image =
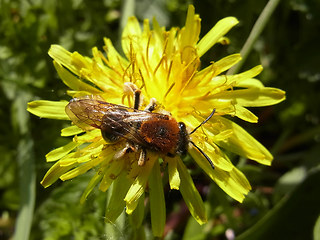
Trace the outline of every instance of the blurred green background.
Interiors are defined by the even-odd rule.
[[[156,17],[160,24],[167,27],[184,25],[188,4],[192,3],[202,19],[202,37],[220,19],[227,16],[236,16],[241,23],[229,32],[230,45],[217,45],[203,57],[203,66],[224,56],[240,51],[254,24],[268,1],[204,0],[200,1],[164,0],[153,1],[141,0],[134,1],[106,0],[101,1],[75,0],[58,1],[54,0],[0,0],[0,106],[0,239],[12,239],[15,231],[15,239],[48,239],[134,239],[128,223],[122,216],[115,225],[104,224],[106,194],[95,190],[84,205],[79,205],[79,198],[92,174],[88,173],[71,181],[57,183],[45,190],[39,183],[46,171],[52,165],[45,162],[45,154],[69,140],[60,136],[60,129],[70,123],[61,121],[41,119],[28,113],[25,108],[28,101],[39,99],[59,100],[68,99],[66,88],[58,78],[47,52],[51,44],[59,44],[71,51],[77,51],[84,55],[91,56],[91,49],[95,46],[102,50],[104,36],[110,38],[120,51],[119,38],[123,24],[131,11],[140,19]],[[235,156],[231,156],[237,166],[245,173],[253,187],[243,204],[239,204],[226,195],[199,170],[192,170],[193,178],[208,208],[209,223],[200,227],[190,216],[178,191],[165,191],[168,213],[165,239],[232,239],[233,233],[240,239],[320,239],[320,142],[319,114],[320,110],[320,0],[287,0],[280,2],[254,46],[241,70],[246,70],[261,63],[265,69],[259,77],[265,85],[280,88],[287,92],[287,100],[277,105],[253,110],[259,117],[259,123],[254,125],[236,120],[274,154],[274,161],[271,167],[265,167]],[[149,215],[146,215],[146,238],[150,239]],[[194,165],[186,159],[188,165]]]

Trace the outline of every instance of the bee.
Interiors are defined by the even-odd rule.
[[[140,151],[138,162],[139,167],[145,164],[146,158],[146,150],[154,151],[172,157],[178,154],[184,156],[187,152],[189,143],[191,143],[207,160],[214,169],[214,166],[210,158],[190,139],[190,135],[195,132],[198,128],[209,120],[213,116],[215,109],[212,112],[209,117],[192,131],[188,133],[186,126],[183,122],[177,122],[172,116],[165,114],[152,112],[155,108],[156,102],[152,101],[145,110],[139,110],[140,91],[136,90],[135,97],[134,108],[114,104],[106,102],[99,96],[87,96],[79,98],[75,98],[71,99],[65,110],[67,114],[75,125],[85,130],[96,128],[100,129],[103,139],[110,144],[114,144],[124,139],[128,142],[128,146],[123,152]]]

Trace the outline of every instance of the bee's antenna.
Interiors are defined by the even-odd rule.
[[[193,134],[196,130],[208,121],[214,114],[216,109],[213,109],[213,110],[209,116],[201,123],[194,129],[189,133],[189,135]]]
[[[213,163],[211,159],[193,142],[191,140],[190,143],[198,150],[199,150],[200,153],[204,156],[211,166],[213,170],[215,168]]]

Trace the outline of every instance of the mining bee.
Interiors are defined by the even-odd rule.
[[[182,122],[177,122],[174,118],[167,114],[153,112],[157,103],[153,100],[144,110],[139,110],[140,98],[141,91],[138,89],[134,91],[134,107],[132,108],[106,102],[99,96],[86,96],[79,98],[73,98],[65,108],[67,114],[75,125],[87,131],[91,127],[100,129],[102,136],[107,143],[112,144],[124,139],[127,141],[128,145],[124,152],[140,151],[138,165],[143,166],[146,160],[146,150],[154,151],[172,157],[177,155],[186,155],[189,143],[190,143],[204,156],[213,168],[215,168],[210,158],[188,137],[197,130],[200,126],[204,124],[214,115],[215,108],[211,113],[202,123],[189,133],[186,128],[186,125]]]

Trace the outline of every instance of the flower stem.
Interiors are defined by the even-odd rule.
[[[269,0],[269,1],[265,7],[254,25],[250,34],[244,45],[241,50],[240,53],[242,57],[242,61],[230,69],[227,73],[229,75],[237,73],[240,69],[248,56],[255,42],[262,32],[270,18],[275,9],[279,2],[279,0]]]

